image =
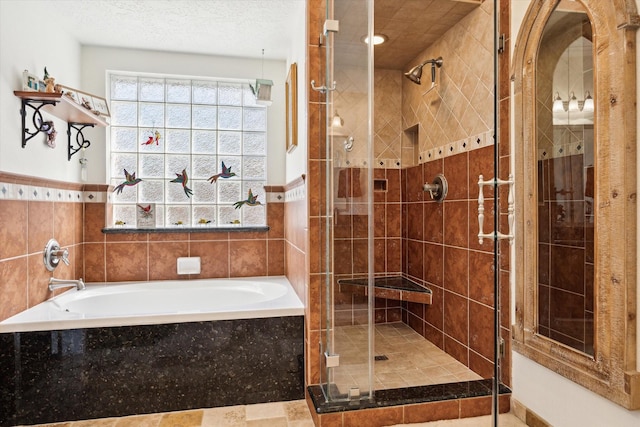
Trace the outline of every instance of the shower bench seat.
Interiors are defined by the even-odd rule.
[[[432,291],[404,277],[397,276],[395,277],[382,277],[374,278],[374,283],[375,297],[382,298],[428,304],[432,304]],[[368,295],[368,281],[365,277],[361,279],[339,279],[338,282],[342,291]]]

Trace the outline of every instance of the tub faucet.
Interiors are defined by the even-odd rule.
[[[81,290],[85,289],[85,285],[82,278],[77,280],[63,279],[56,279],[52,277],[49,281],[49,290],[52,291],[56,289],[67,287],[71,287],[75,286],[77,290]]]

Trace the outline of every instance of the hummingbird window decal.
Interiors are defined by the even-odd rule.
[[[191,189],[187,187],[188,179],[186,169],[183,169],[182,173],[178,174],[177,172],[176,174],[176,178],[170,181],[171,182],[177,183],[181,183],[183,187],[183,189],[188,198],[190,198],[193,193]]]
[[[223,171],[208,178],[208,179],[212,184],[217,181],[218,178],[226,178],[224,179],[230,178],[234,176],[237,176],[236,173],[230,171],[232,167],[226,167],[226,166],[223,160],[221,164],[222,170]]]
[[[239,209],[240,208],[244,205],[250,206],[254,206],[261,205],[261,203],[257,200],[258,196],[259,195],[253,195],[252,191],[253,190],[249,189],[247,199],[236,202],[234,204],[235,209]]]
[[[122,193],[124,187],[129,186],[134,186],[138,184],[138,183],[142,181],[142,179],[138,178],[136,178],[136,173],[131,174],[125,169],[124,168],[125,180],[125,181],[115,187],[113,191],[117,193],[118,194]]]

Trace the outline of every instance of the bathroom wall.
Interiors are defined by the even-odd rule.
[[[61,263],[54,273],[57,278],[75,279],[83,275],[83,208],[84,196],[81,185],[0,172],[0,242],[0,293],[0,321],[41,302],[55,295],[47,287],[48,279],[54,275],[46,269],[43,262],[43,249],[50,238],[56,238],[62,247],[69,251],[70,267]]]
[[[28,142],[26,148],[21,147],[22,132],[20,114],[20,99],[14,96],[13,91],[22,89],[22,72],[26,69],[39,77],[43,77],[45,65],[57,82],[73,87],[80,87],[80,45],[65,30],[65,25],[53,25],[45,14],[31,9],[22,2],[0,1],[0,94],[0,158],[0,171],[68,182],[78,182],[80,178],[80,166],[77,161],[71,162],[67,161],[66,138],[66,123],[57,119],[53,120],[58,133],[56,149],[48,148],[43,135],[39,135]]]

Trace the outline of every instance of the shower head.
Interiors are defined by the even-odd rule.
[[[435,83],[436,67],[440,68],[443,63],[443,57],[439,57],[435,59],[430,59],[426,61],[421,64],[414,67],[410,70],[404,74],[408,79],[417,84],[421,84],[422,68],[427,64],[431,64],[431,80],[432,84]]]

